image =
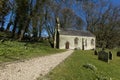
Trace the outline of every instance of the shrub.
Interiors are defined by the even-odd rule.
[[[88,64],[86,64],[82,66],[93,71],[96,71],[97,70],[96,66],[95,66],[92,64],[86,63]]]
[[[109,78],[109,77],[98,74],[96,79],[94,80],[112,80],[112,78]]]

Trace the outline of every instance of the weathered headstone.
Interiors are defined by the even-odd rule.
[[[109,59],[112,60],[113,58],[111,51],[109,53]]]
[[[103,50],[99,52],[98,53],[98,59],[106,62],[109,62],[109,54]]]
[[[94,54],[94,55],[98,55],[98,53],[95,49]]]
[[[117,54],[117,56],[120,56],[120,51],[118,51]]]

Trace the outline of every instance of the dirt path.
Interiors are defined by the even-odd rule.
[[[70,50],[62,53],[60,53],[48,56],[41,57],[32,59],[24,62],[12,63],[7,65],[3,68],[0,69],[0,80],[37,80],[35,79],[41,76],[44,76],[46,74],[55,67],[61,62],[65,59],[70,55],[72,54],[73,50]]]

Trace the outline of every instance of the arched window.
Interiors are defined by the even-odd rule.
[[[91,39],[91,45],[94,45],[94,39]]]
[[[76,38],[74,40],[74,44],[77,45],[78,45],[78,40],[80,39]]]
[[[85,41],[85,46],[87,46],[87,38]]]

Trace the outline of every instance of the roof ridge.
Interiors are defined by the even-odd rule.
[[[80,36],[84,36],[93,37],[94,35],[94,37],[96,36],[89,31],[88,30],[84,31],[86,30],[79,30],[67,29],[61,29],[60,32],[61,35],[69,35]]]

